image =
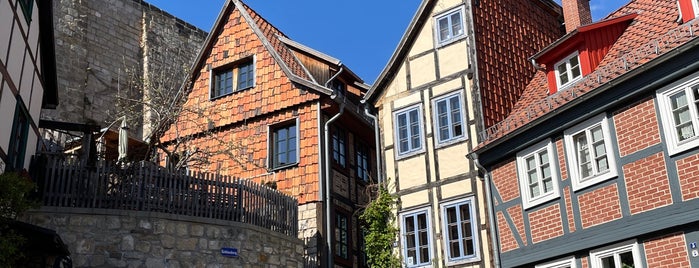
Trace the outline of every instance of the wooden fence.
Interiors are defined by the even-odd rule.
[[[101,164],[94,167],[88,167],[68,161],[63,157],[40,155],[32,160],[32,176],[38,183],[41,200],[44,206],[87,208],[114,209],[159,212],[239,222],[255,225],[292,236],[297,236],[298,203],[295,198],[265,186],[260,185],[244,179],[199,172],[172,172],[148,162],[140,162],[122,166],[111,164]]]

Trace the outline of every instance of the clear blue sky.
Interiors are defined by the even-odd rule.
[[[242,0],[292,39],[298,42],[339,59],[369,84],[372,84],[389,59],[413,16],[421,0],[253,0]],[[185,0],[145,0],[148,2],[208,32],[211,28],[226,0],[205,0],[201,1]],[[594,20],[597,20],[615,10],[628,1],[624,0],[590,0]]]

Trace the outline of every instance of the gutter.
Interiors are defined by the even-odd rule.
[[[483,172],[484,176],[480,180],[485,182],[486,199],[488,216],[488,222],[490,235],[489,236],[491,242],[493,259],[493,267],[498,268],[502,267],[500,265],[499,242],[496,233],[494,215],[494,208],[492,199],[491,188],[491,178],[489,172],[479,162],[478,156],[475,152],[470,154],[466,155],[466,158],[473,160],[476,166],[479,170]]]
[[[325,178],[321,178],[320,182],[321,196],[324,196],[323,201],[325,208],[325,227],[327,267],[334,267],[334,257],[332,249],[331,227],[331,214],[332,210],[331,197],[331,171],[329,125],[335,121],[344,113],[345,106],[344,99],[341,103],[337,100],[338,92],[334,92],[330,97],[334,100],[339,102],[340,106],[339,112],[327,121],[324,123],[324,146],[325,150],[324,154],[325,166]],[[325,88],[345,69],[340,62],[340,70],[325,83]],[[323,179],[328,180],[323,184]]]
[[[380,149],[380,139],[379,141],[380,136],[378,124],[378,120],[376,116],[370,113],[368,105],[365,104],[364,111],[365,115],[369,117],[373,120],[374,124],[375,143],[375,147],[377,175],[377,181],[380,186],[383,182],[382,177],[382,163],[380,163],[380,159],[381,154]]]

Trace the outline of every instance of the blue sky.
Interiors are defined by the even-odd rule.
[[[296,1],[276,0],[243,0],[249,5],[293,40],[339,59],[368,83],[372,84],[391,56],[419,5],[420,0],[300,0]],[[210,30],[225,0],[206,0],[202,1],[182,0],[145,0],[150,3],[206,31]],[[628,0],[590,0],[594,21],[604,17],[624,4]]]

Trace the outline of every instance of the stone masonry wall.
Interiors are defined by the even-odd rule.
[[[113,210],[74,209],[68,208],[44,208],[40,210],[29,212],[25,217],[27,222],[56,231],[68,246],[75,267],[240,267],[287,267],[299,268],[303,267],[304,246],[302,240],[254,226],[232,222],[166,214]],[[222,256],[219,250],[223,247],[237,248],[240,258],[230,258]]]
[[[141,0],[54,0],[54,13],[58,84],[60,103],[56,110],[44,110],[41,118],[69,122],[98,124],[103,127],[123,115],[124,111],[116,106],[116,95],[130,90],[129,80],[147,81],[152,76],[149,72],[162,70],[174,66],[179,73],[171,73],[172,80],[180,83],[200,50],[206,37],[207,33]],[[141,137],[143,133],[142,118],[130,118],[131,130],[136,137]],[[138,99],[143,97],[144,93],[140,91],[140,95],[130,96]],[[168,60],[161,60],[166,56]]]

